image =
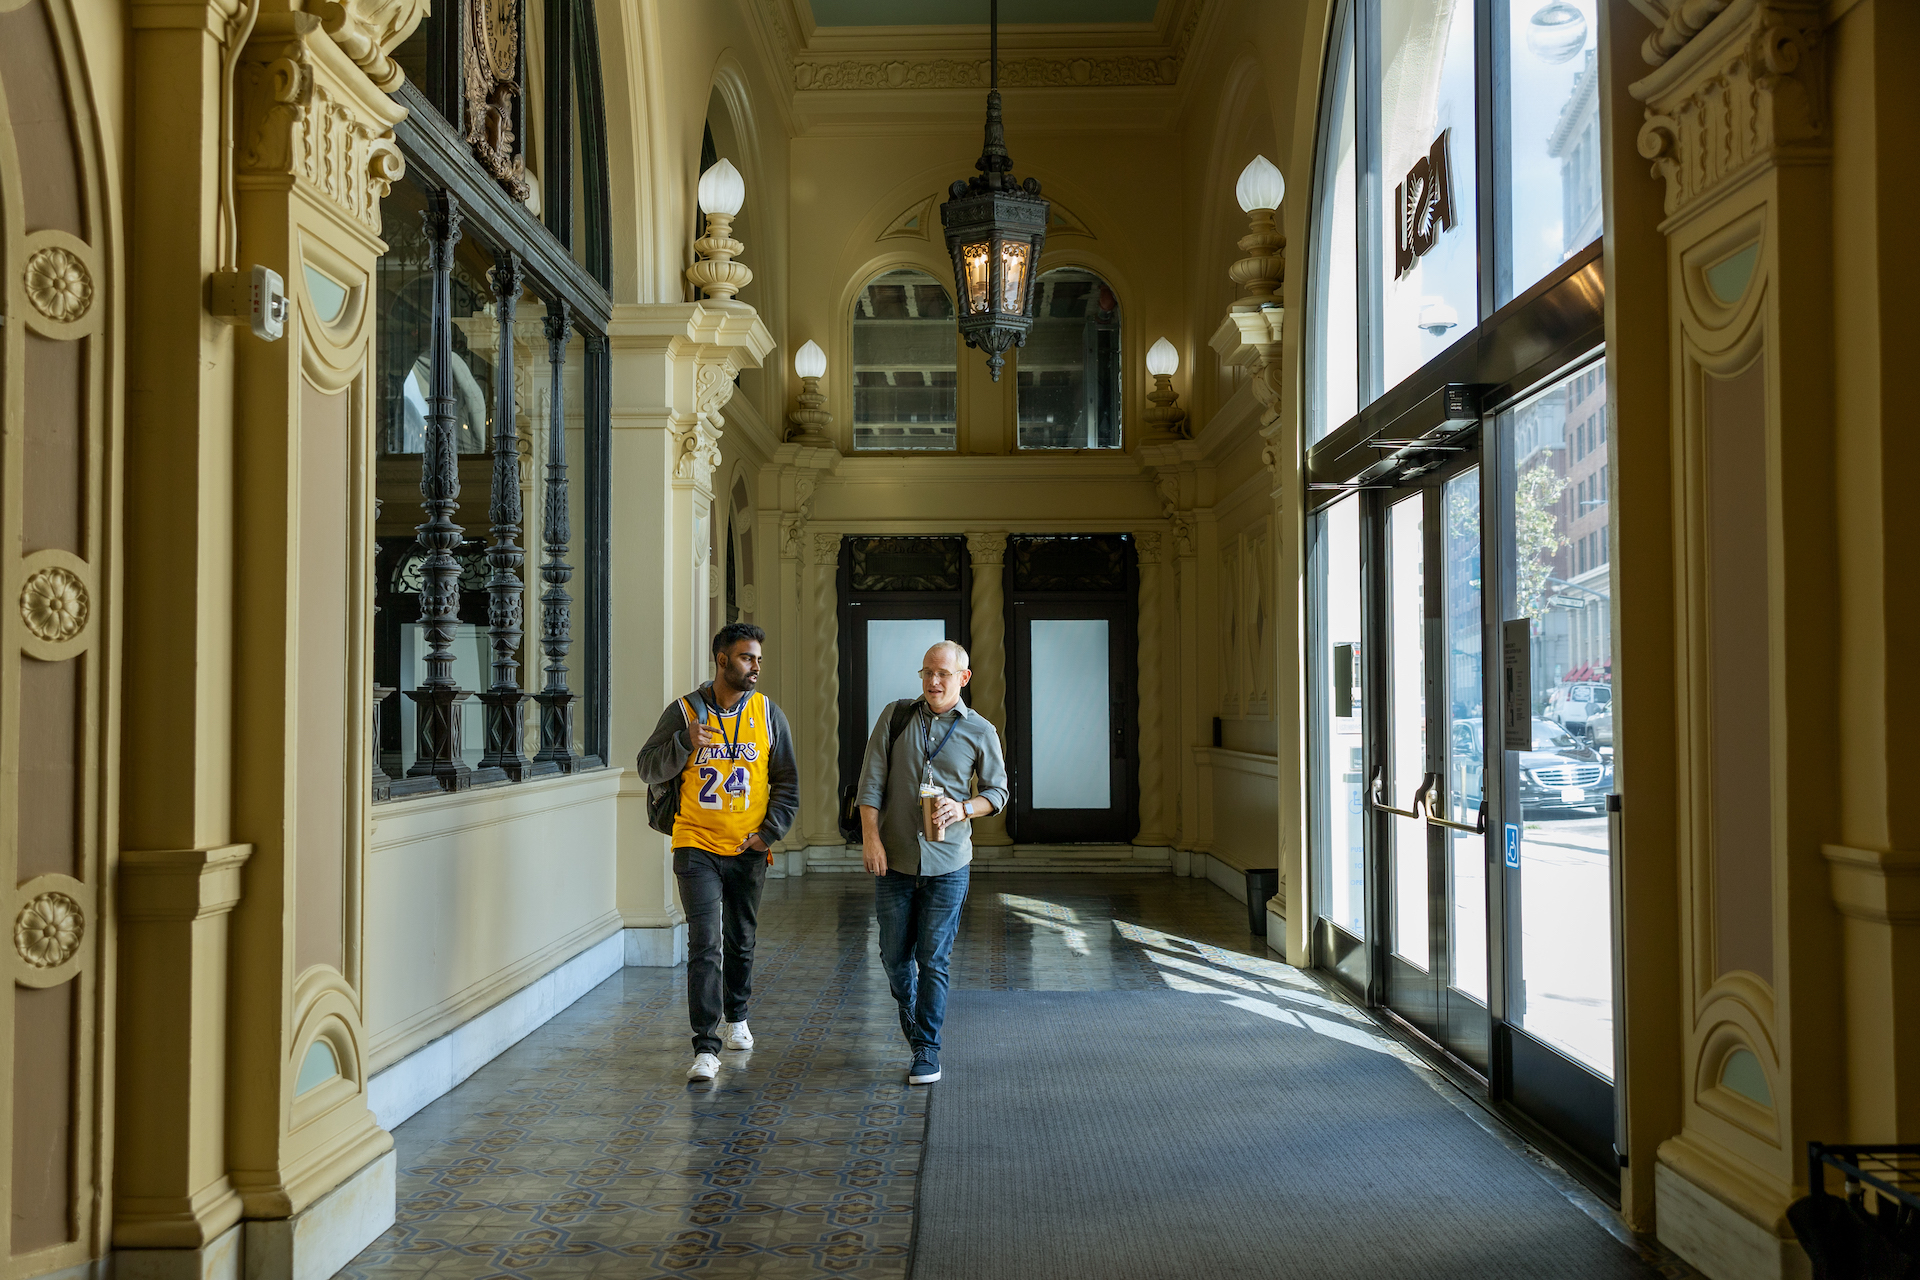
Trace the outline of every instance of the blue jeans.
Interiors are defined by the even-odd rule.
[[[897,1006],[902,1030],[912,1049],[938,1051],[949,987],[948,964],[968,888],[970,867],[965,866],[941,876],[917,876],[891,871],[875,879],[875,902],[881,959]]]

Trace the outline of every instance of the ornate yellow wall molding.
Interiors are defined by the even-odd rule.
[[[405,170],[391,127],[405,114],[337,43],[324,37],[320,23],[308,15],[292,15],[289,32],[257,34],[236,74],[241,121],[235,166],[242,175],[290,176],[307,184],[373,236],[381,231],[379,203]]]
[[[1631,87],[1633,95],[1647,105],[1638,139],[1639,150],[1666,185],[1666,212],[1669,219],[1763,163],[1820,162],[1826,158],[1829,126],[1820,6],[1810,0],[1733,0],[1706,28],[1682,43],[1653,73]],[[1675,11],[1691,13],[1702,7],[1701,0]]]
[[[797,91],[835,90],[987,88],[991,79],[988,61],[977,56],[954,56],[931,50],[903,50],[850,56],[797,48],[782,15],[780,0],[762,0],[759,11],[774,46],[792,59],[792,86]],[[1042,54],[1002,54],[998,78],[1003,88],[1051,87],[1128,87],[1177,84],[1205,8],[1205,0],[1193,0],[1168,44],[1131,51],[1110,46]]]

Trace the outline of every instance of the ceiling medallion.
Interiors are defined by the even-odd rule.
[[[89,310],[93,294],[92,282],[84,264],[77,255],[62,247],[54,246],[40,249],[29,257],[25,266],[25,290],[30,303],[48,320],[64,324],[80,320]]]
[[[72,958],[78,950],[84,934],[84,918],[78,901],[63,893],[50,891],[39,895],[25,905],[16,918],[14,929],[14,943],[19,954],[30,967],[41,969],[58,968]]]
[[[1050,207],[1034,177],[1017,183],[1005,145],[998,83],[997,0],[992,0],[990,11],[990,81],[983,148],[973,178],[954,181],[940,210],[959,294],[958,329],[967,345],[986,352],[991,376],[998,381],[1007,348],[1023,346],[1033,320],[1035,265],[1045,242]]]
[[[23,586],[20,602],[22,617],[29,632],[45,643],[62,643],[79,635],[88,621],[90,604],[85,585],[77,575],[64,568],[48,566],[30,575]]]

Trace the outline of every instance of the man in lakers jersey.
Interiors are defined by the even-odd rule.
[[[797,812],[800,788],[789,725],[778,707],[757,691],[765,632],[751,623],[730,623],[713,640],[715,679],[667,706],[638,759],[640,776],[650,785],[678,782],[678,807],[672,830],[673,864],[688,925],[688,999],[695,1059],[687,1078],[712,1081],[718,1072],[720,1049],[746,1050],[754,1044],[747,1023],[758,907],[773,844],[783,836]]]

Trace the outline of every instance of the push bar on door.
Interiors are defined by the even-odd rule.
[[[1371,782],[1369,802],[1375,810],[1397,816],[1418,820],[1427,816],[1425,812],[1428,796],[1438,779],[1436,774],[1428,773],[1413,798],[1411,810],[1397,809],[1383,802],[1382,794],[1383,782],[1383,767],[1376,765]]]

